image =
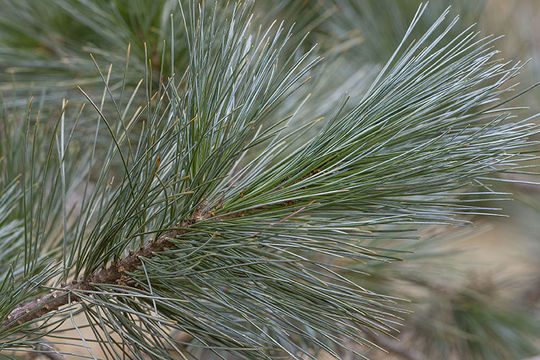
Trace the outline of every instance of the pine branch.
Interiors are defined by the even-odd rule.
[[[15,336],[20,325],[48,319],[49,313],[61,322],[81,312],[108,358],[118,358],[118,348],[129,356],[171,359],[174,353],[183,355],[185,342],[171,337],[177,330],[193,338],[191,345],[221,354],[224,350],[244,358],[312,358],[319,349],[339,358],[340,349],[373,343],[362,335],[367,331],[390,334],[399,324],[400,300],[364,287],[362,281],[352,281],[343,262],[390,262],[397,257],[388,247],[397,239],[412,239],[425,224],[464,224],[463,215],[497,213],[480,202],[500,196],[483,183],[500,171],[519,168],[533,157],[528,137],[540,131],[527,120],[512,122],[508,109],[498,108],[522,66],[497,62],[489,39],[477,40],[472,30],[449,36],[453,24],[441,29],[445,14],[416,42],[409,39],[425,7],[421,7],[399,48],[358,102],[336,108],[324,123],[291,117],[275,117],[275,112],[285,100],[303,106],[294,95],[320,60],[310,52],[288,55],[286,44],[292,34],[280,25],[266,29],[251,27],[250,7],[236,1],[226,22],[206,7],[190,2],[182,11],[189,62],[181,79],[172,78],[153,92],[150,65],[145,62],[146,102],[132,112],[129,107],[139,99],[134,93],[122,112],[115,96],[111,72],[99,72],[105,86],[101,102],[82,92],[98,115],[96,127],[86,160],[89,174],[99,164],[99,173],[86,176],[80,204],[72,216],[66,208],[73,172],[63,170],[71,155],[64,145],[65,108],[42,155],[45,163],[56,165],[34,176],[35,165],[24,167],[20,201],[25,241],[11,242],[10,254],[24,248],[24,260],[13,260],[15,277],[5,277],[6,296],[2,295],[5,334],[5,348],[25,348],[36,344]],[[44,285],[70,279],[81,279],[43,295]],[[36,270],[39,258],[54,270],[49,278]],[[12,285],[38,273],[36,280],[22,290]],[[28,151],[25,161],[40,153],[31,142]],[[57,311],[71,302],[79,302],[78,310]],[[485,191],[468,190],[471,183],[484,185]],[[109,148],[99,149],[98,142],[109,137]],[[50,220],[46,211],[62,203]],[[24,294],[17,302],[9,295]],[[44,320],[44,331],[54,328]]]
[[[77,302],[81,298],[72,292],[79,291],[86,291],[94,289],[94,286],[98,284],[127,284],[129,279],[126,273],[135,271],[141,264],[140,258],[152,258],[156,252],[159,252],[174,246],[169,240],[182,233],[180,230],[174,230],[162,235],[157,240],[150,243],[116,263],[107,268],[103,268],[85,280],[76,281],[71,284],[66,285],[28,303],[20,305],[14,309],[0,325],[7,330],[19,325],[38,319],[49,313],[53,312],[70,302]]]

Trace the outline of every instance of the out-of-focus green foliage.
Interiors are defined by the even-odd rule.
[[[99,87],[102,82],[89,55],[93,54],[99,63],[115,65],[109,87],[116,89],[127,85],[133,87],[144,77],[148,68],[153,71],[157,83],[161,74],[170,74],[171,66],[182,70],[188,62],[185,33],[180,26],[171,37],[171,13],[179,17],[177,0],[100,0],[96,1],[70,0],[57,0],[43,1],[27,0],[19,1],[1,0],[0,5],[0,86],[4,89],[16,89],[21,98],[20,102],[30,94],[45,91],[53,98],[59,98],[76,85],[83,85],[88,88],[92,85]],[[175,63],[171,64],[171,57],[162,55],[171,45],[171,39],[174,39]],[[129,54],[129,64],[125,63]]]

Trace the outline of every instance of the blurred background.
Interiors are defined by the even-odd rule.
[[[388,351],[364,350],[366,356],[377,359],[540,359],[540,189],[539,178],[533,174],[540,164],[531,162],[531,174],[513,174],[493,183],[493,191],[512,192],[513,201],[485,204],[486,208],[503,208],[498,212],[509,216],[480,216],[468,219],[474,225],[462,228],[434,227],[423,229],[422,237],[412,244],[394,244],[398,248],[412,253],[404,256],[406,261],[383,267],[372,264],[346,264],[353,269],[368,268],[373,277],[369,286],[382,292],[399,292],[412,303],[402,315],[402,332],[393,334],[400,342],[377,337],[373,339]],[[101,92],[103,79],[95,69],[98,65],[107,77],[107,67],[112,63],[111,79],[112,89],[135,88],[145,71],[147,57],[155,70],[185,67],[187,54],[181,26],[175,28],[175,61],[161,57],[164,40],[170,39],[169,13],[178,11],[176,0],[0,0],[0,98],[3,117],[9,117],[25,108],[30,95],[38,99],[43,112],[59,113],[62,98],[82,101],[74,85],[80,85],[93,95]],[[255,7],[257,21],[266,25],[276,18],[294,25],[297,39],[310,32],[298,56],[315,44],[326,60],[324,67],[313,80],[312,97],[302,111],[302,117],[313,118],[327,111],[347,94],[353,99],[360,96],[400,42],[420,4],[418,0],[258,0]],[[413,32],[415,37],[424,33],[451,4],[448,20],[459,14],[460,20],[452,30],[456,35],[476,22],[481,35],[505,35],[493,43],[505,60],[527,62],[516,88],[516,94],[540,81],[540,0],[433,0]],[[520,119],[529,117],[540,111],[540,87],[532,89],[508,104]],[[343,359],[355,359],[349,354],[343,354]],[[290,110],[285,102],[283,114]],[[125,60],[128,53],[130,59],[128,67]],[[156,76],[153,80],[157,87],[159,80]]]

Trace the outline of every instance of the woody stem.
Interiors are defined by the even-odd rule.
[[[71,302],[75,302],[81,300],[75,291],[82,291],[91,290],[94,284],[114,284],[121,280],[125,273],[135,271],[141,264],[140,257],[149,258],[153,257],[156,253],[174,245],[168,240],[174,238],[182,232],[181,230],[173,230],[162,235],[156,240],[152,242],[107,268],[103,268],[85,280],[77,281],[50,292],[48,294],[24,304],[17,306],[0,324],[0,328],[7,330],[25,323],[39,318]]]

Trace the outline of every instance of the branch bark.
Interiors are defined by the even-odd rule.
[[[135,271],[141,264],[140,257],[150,258],[156,253],[174,246],[169,240],[184,232],[186,230],[174,230],[164,234],[154,241],[143,247],[134,253],[132,252],[126,257],[108,268],[104,268],[98,271],[87,279],[75,282],[53,291],[39,298],[17,307],[1,322],[0,328],[7,330],[25,323],[39,318],[50,312],[57,310],[62,306],[72,302],[80,301],[80,298],[73,292],[79,290],[91,290],[94,284],[117,284],[127,282],[128,278],[125,273]]]
[[[32,354],[34,354],[33,359],[37,356],[43,356],[51,360],[66,360],[65,358],[57,349],[50,345],[45,343],[40,343],[34,348],[36,348],[36,352]]]
[[[77,290],[85,291],[92,290],[95,284],[120,284],[125,285],[130,280],[126,273],[135,271],[141,264],[140,258],[151,258],[157,253],[174,246],[170,239],[176,238],[178,235],[185,234],[190,226],[199,221],[203,220],[207,217],[197,209],[192,217],[187,219],[182,222],[178,229],[166,232],[154,241],[141,248],[136,252],[131,252],[128,256],[107,268],[103,268],[86,279],[74,282],[34,300],[16,307],[0,324],[0,329],[8,330],[25,323],[39,318],[62,307],[70,302],[76,302],[80,300],[76,293]],[[243,212],[227,216],[223,216],[220,218],[233,218],[243,216]]]

